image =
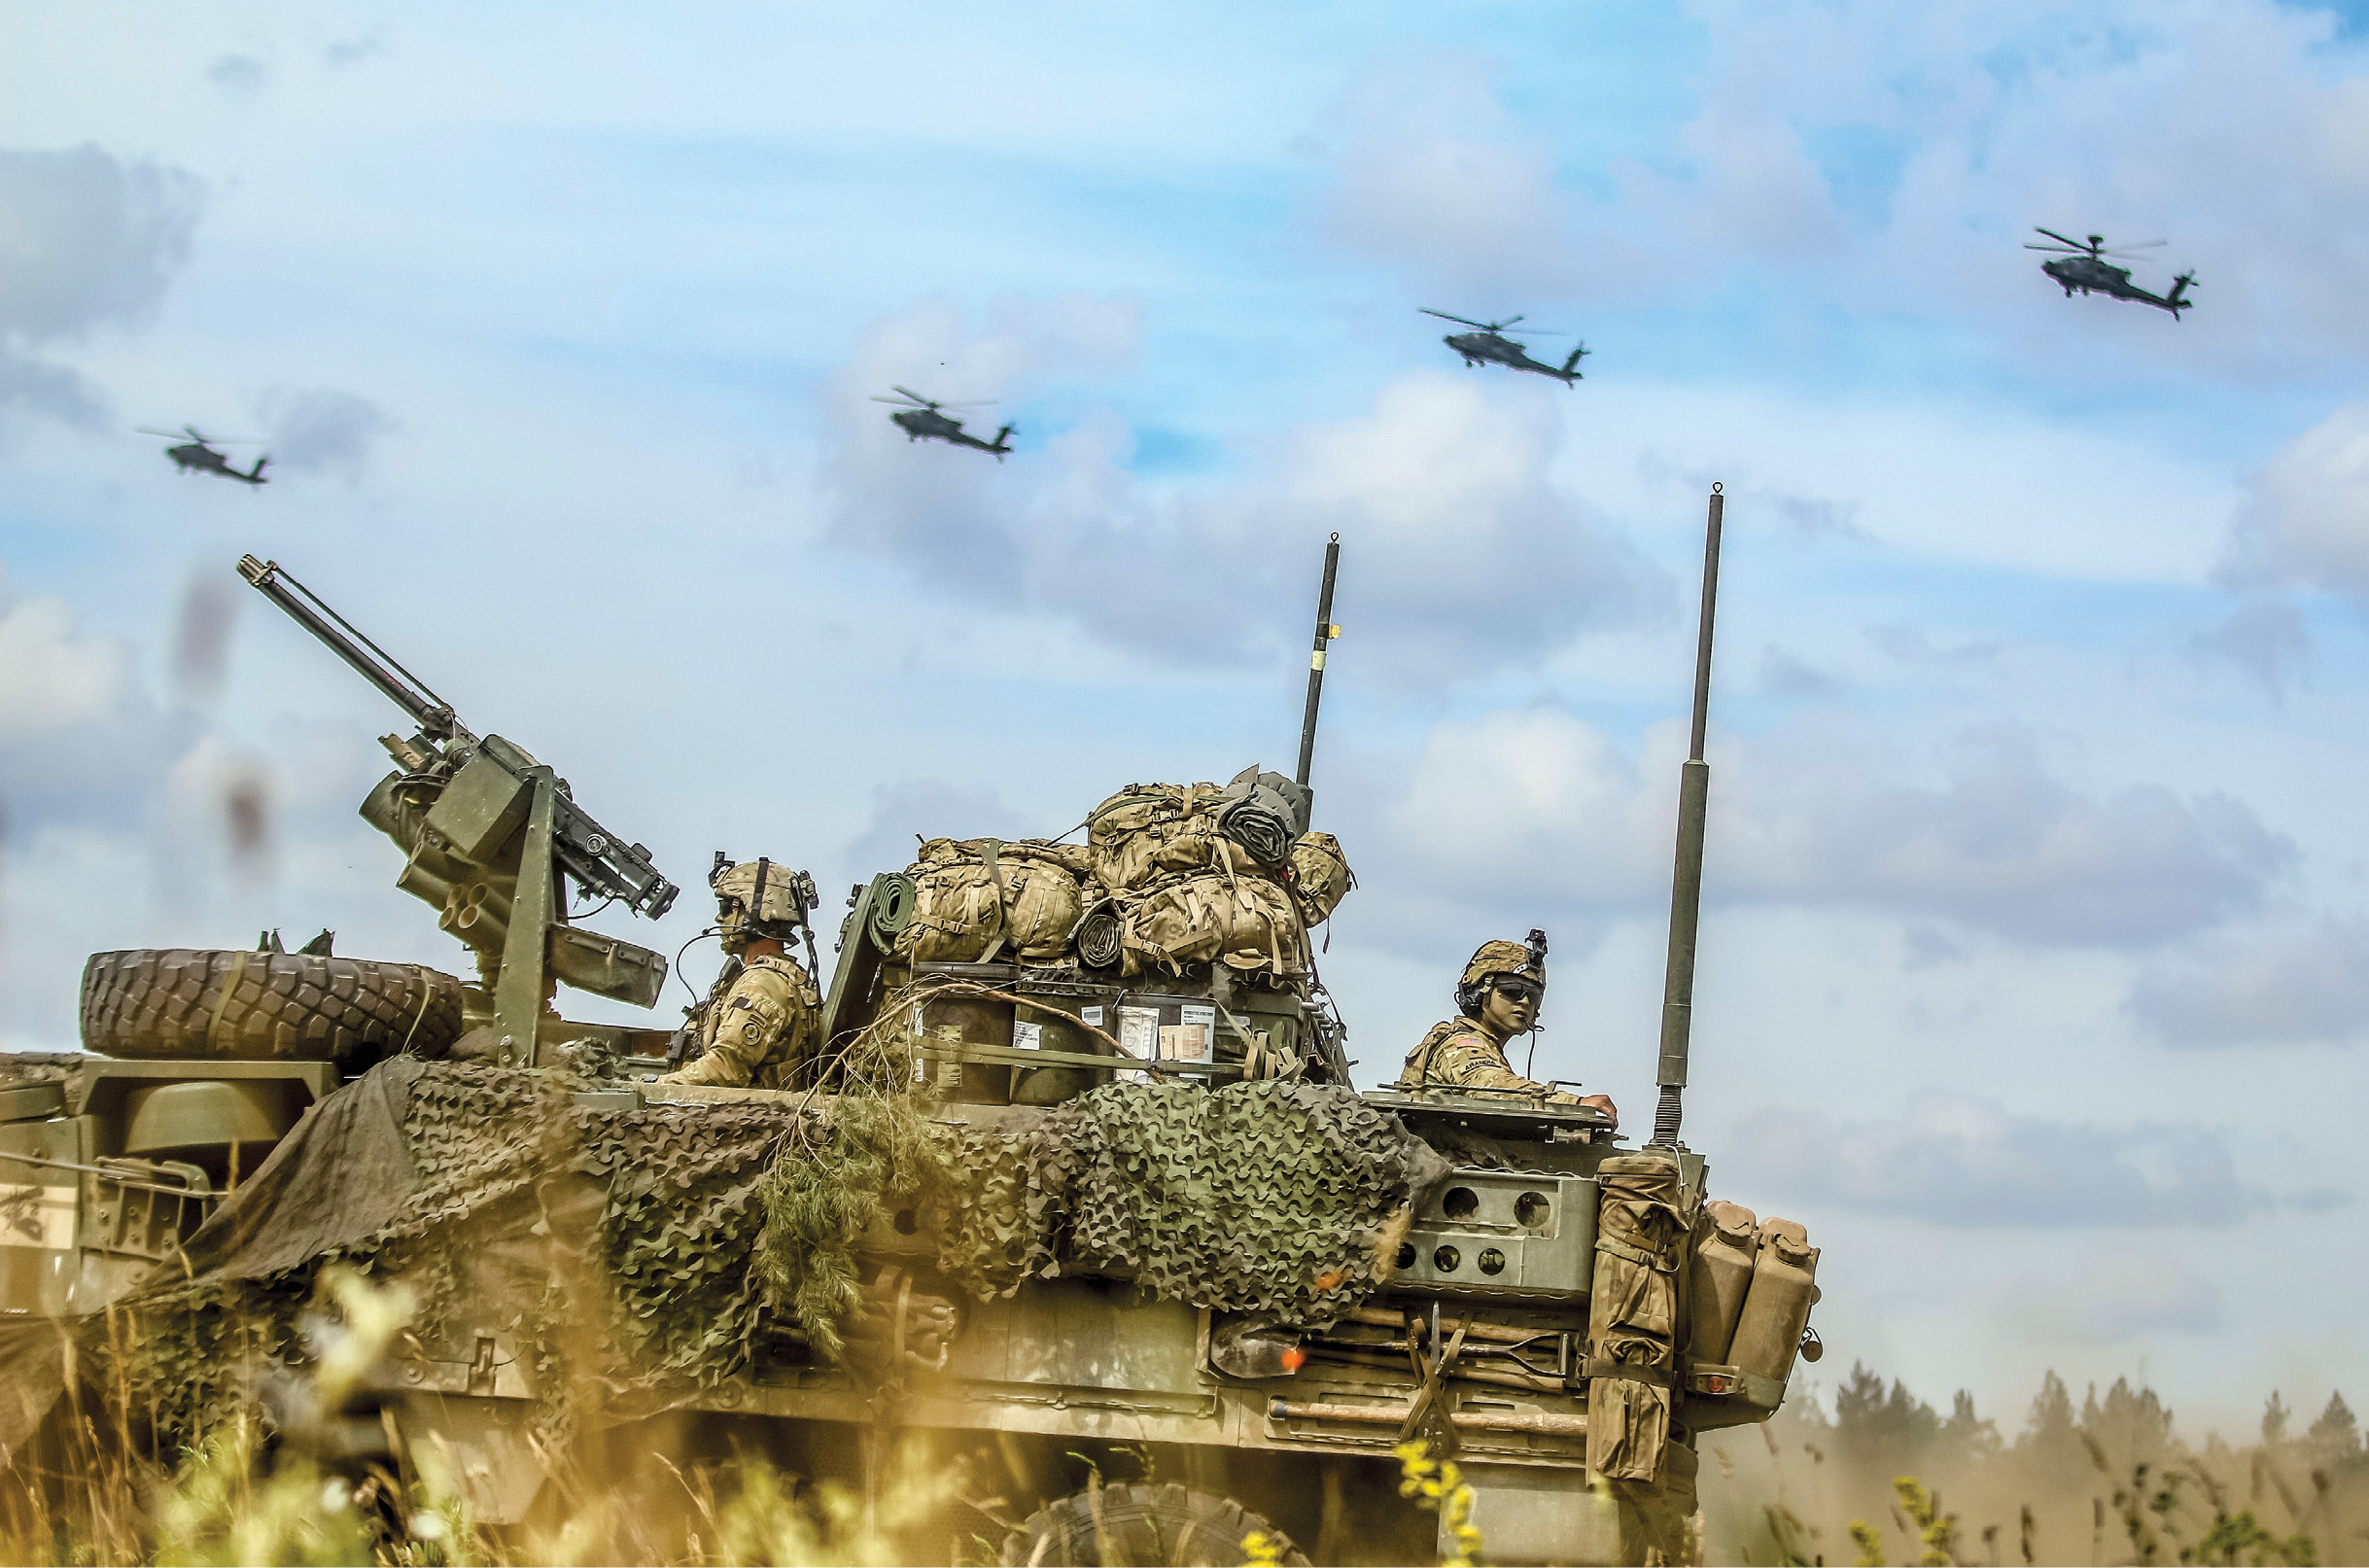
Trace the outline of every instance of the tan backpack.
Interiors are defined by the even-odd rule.
[[[1122,973],[1132,977],[1152,969],[1179,975],[1186,965],[1221,962],[1237,971],[1291,979],[1306,974],[1309,966],[1306,932],[1299,909],[1283,888],[1263,878],[1216,871],[1186,877],[1160,885],[1132,903],[1121,915]]]
[[[1097,806],[1088,819],[1088,837],[1095,874],[1106,891],[1115,895],[1151,885],[1165,877],[1195,872],[1207,867],[1222,854],[1215,814],[1223,789],[1211,782],[1190,784],[1132,784]]]
[[[1313,926],[1326,921],[1357,882],[1334,834],[1310,831],[1295,841],[1289,858],[1290,888],[1307,925]]]
[[[1023,841],[935,839],[923,843],[916,864],[908,869],[916,888],[914,916],[896,940],[896,953],[909,962],[974,962],[1015,958],[1031,961],[1054,961],[1063,957],[1084,905],[1076,870],[1084,858],[1076,847]]]

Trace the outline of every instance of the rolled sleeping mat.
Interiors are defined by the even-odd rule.
[[[1081,963],[1092,968],[1106,968],[1118,965],[1122,958],[1125,924],[1115,901],[1104,899],[1088,908],[1076,926],[1075,947]]]

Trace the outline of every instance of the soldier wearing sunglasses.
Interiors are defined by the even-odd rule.
[[[1513,1070],[1504,1050],[1511,1039],[1537,1027],[1546,985],[1544,933],[1534,933],[1531,944],[1500,940],[1483,943],[1466,966],[1456,992],[1460,1017],[1435,1025],[1409,1057],[1400,1083],[1405,1088],[1441,1085],[1540,1096],[1552,1102],[1593,1105],[1617,1119],[1617,1109],[1607,1096],[1573,1096]]]

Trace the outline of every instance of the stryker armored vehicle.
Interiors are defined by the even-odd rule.
[[[324,1267],[357,1268],[410,1294],[413,1322],[310,1442],[346,1465],[452,1480],[477,1525],[511,1530],[618,1498],[619,1528],[685,1512],[698,1464],[764,1458],[803,1482],[859,1494],[914,1561],[1239,1562],[1253,1534],[1282,1561],[1398,1561],[1456,1553],[1469,1527],[1499,1563],[1689,1560],[1698,1432],[1770,1416],[1804,1347],[1817,1255],[1798,1227],[1709,1199],[1705,1160],[1679,1142],[1707,770],[1702,760],[1720,501],[1714,494],[1654,1140],[1626,1149],[1602,1111],[1543,1098],[1417,1084],[1355,1093],[1337,1018],[1272,911],[1307,907],[1289,868],[1224,814],[1281,802],[1305,844],[1308,752],[1330,624],[1329,554],[1296,794],[1253,769],[1230,786],[1132,787],[1114,830],[1083,848],[962,841],[854,889],[827,983],[823,1048],[791,1091],[660,1082],[676,1031],[571,1024],[550,1006],[557,983],[649,1006],[667,966],[658,954],[583,929],[566,911],[570,887],[656,916],[676,894],[644,852],[595,822],[550,767],[498,735],[476,736],[407,672],[266,562],[240,570],[412,715],[363,813],[405,853],[401,879],[479,959],[474,981],[311,950],[96,954],[84,977],[85,1053],[0,1065],[1,1460],[27,1486],[65,1409],[114,1409],[123,1440],[168,1456],[319,1349]],[[1081,875],[1066,937],[1021,928],[1011,873],[1145,848],[1189,863],[1150,889]],[[1193,878],[1273,883],[1250,946],[1175,927]],[[1469,1518],[1424,1511],[1399,1487],[1406,1444],[1455,1459],[1471,1488]],[[917,1456],[939,1479],[917,1512],[885,1499]]]

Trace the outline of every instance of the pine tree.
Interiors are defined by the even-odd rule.
[[[1970,1390],[1960,1389],[1954,1394],[1952,1411],[1939,1428],[1939,1445],[1952,1458],[1988,1457],[1999,1453],[2004,1445],[1992,1420],[1978,1416]]]
[[[1888,1387],[1879,1374],[1857,1363],[1851,1375],[1836,1394],[1834,1435],[1838,1446],[1855,1456],[1900,1468],[1912,1467],[1932,1446],[1941,1426],[1934,1411],[1912,1395],[1897,1378]]]
[[[2127,1453],[2135,1458],[2149,1458],[2160,1454],[2170,1444],[2174,1416],[2151,1388],[2132,1388],[2127,1378],[2118,1377],[2101,1402],[2092,1391],[2081,1415],[2080,1429],[2114,1453]]]
[[[2018,1446],[2063,1447],[2077,1445],[2074,1411],[2067,1384],[2052,1369],[2045,1374],[2041,1388],[2031,1407],[2025,1431],[2019,1436]]]
[[[2274,1446],[2286,1441],[2291,1412],[2284,1404],[2281,1393],[2275,1389],[2267,1402],[2261,1423],[2261,1438],[2264,1445]]]
[[[2308,1430],[2308,1440],[2316,1450],[2331,1460],[2347,1460],[2360,1457],[2363,1451],[2362,1439],[2353,1413],[2338,1392],[2332,1392],[2328,1405]]]

